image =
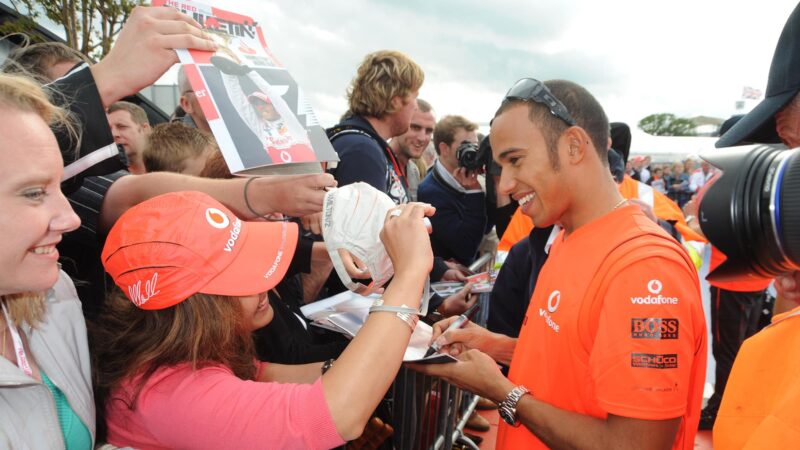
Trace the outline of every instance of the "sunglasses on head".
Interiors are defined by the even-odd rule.
[[[576,123],[563,103],[560,102],[543,83],[535,79],[529,78],[523,78],[516,82],[509,90],[504,98],[503,103],[516,100],[527,101],[533,101],[544,105],[548,107],[551,114],[563,121],[570,126],[574,126]]]

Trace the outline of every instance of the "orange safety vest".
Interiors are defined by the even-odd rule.
[[[686,222],[683,212],[675,202],[665,195],[653,189],[652,187],[633,179],[626,174],[623,181],[619,186],[619,190],[622,196],[627,199],[638,199],[646,203],[651,206],[656,217],[662,220],[670,221],[675,223],[674,225],[685,241],[691,241],[708,242],[705,238],[691,229]]]

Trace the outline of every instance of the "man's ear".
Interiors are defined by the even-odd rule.
[[[191,114],[191,105],[185,95],[181,95],[183,96],[180,96],[179,103],[181,107],[187,114]]]
[[[391,105],[393,110],[397,110],[401,109],[404,105],[403,98],[397,95],[391,98]]]
[[[449,151],[449,146],[447,143],[443,142],[439,142],[438,148],[438,152],[439,156],[441,156],[445,154]]]
[[[583,129],[577,126],[573,126],[565,130],[560,139],[561,145],[567,146],[566,159],[570,164],[578,164],[584,159],[587,151],[591,150],[591,146],[589,137]]]

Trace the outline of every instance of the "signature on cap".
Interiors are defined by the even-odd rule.
[[[157,272],[153,274],[151,279],[146,281],[144,287],[144,292],[142,292],[142,281],[138,280],[135,284],[128,286],[129,297],[134,304],[138,306],[142,306],[153,297],[161,291],[156,290],[156,287],[158,276]]]

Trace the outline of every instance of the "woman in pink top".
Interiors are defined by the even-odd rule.
[[[221,204],[197,191],[161,195],[128,210],[110,231],[102,256],[104,266],[123,292],[111,297],[94,337],[99,399],[105,410],[109,444],[145,449],[177,448],[331,448],[358,437],[395,376],[415,323],[415,316],[385,310],[371,314],[361,330],[331,368],[320,363],[291,366],[256,362],[251,332],[269,323],[273,313],[265,294],[284,276],[299,234],[295,223],[243,222]],[[425,204],[402,205],[387,219],[381,238],[395,266],[395,278],[383,295],[384,306],[418,309],[425,278],[432,266],[432,254],[422,218],[434,210]]]

